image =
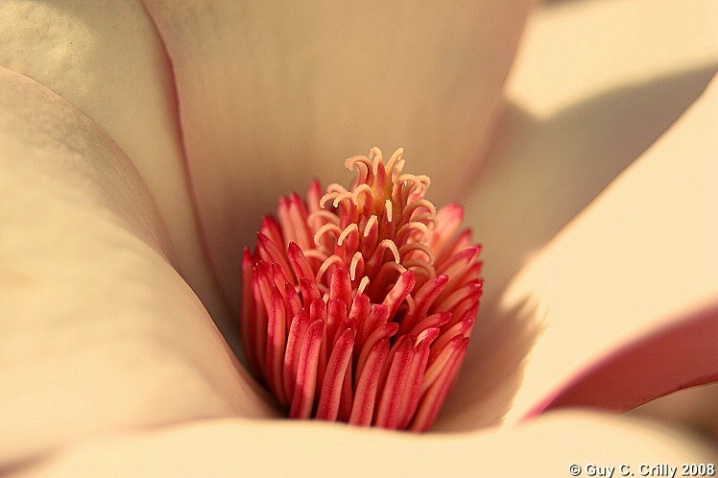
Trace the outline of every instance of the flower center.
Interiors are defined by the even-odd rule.
[[[278,219],[267,215],[259,232],[256,252],[245,251],[243,266],[243,297],[242,338],[250,368],[294,417],[314,417],[366,425],[424,430],[431,425],[459,369],[478,308],[481,291],[479,247],[471,244],[469,231],[458,232],[463,212],[457,204],[438,209],[424,197],[430,184],[429,177],[403,174],[402,150],[397,150],[385,166],[380,149],[372,149],[369,156],[350,157],[345,164],[358,175],[350,190],[332,183],[323,195],[318,181],[310,184],[305,200],[295,194],[279,200]]]
[[[357,170],[358,176],[352,189],[348,190],[338,184],[331,184],[318,203],[322,210],[312,212],[309,216],[309,223],[315,227],[314,243],[317,249],[309,255],[322,261],[317,271],[317,277],[320,281],[330,267],[343,266],[349,268],[352,284],[360,292],[365,292],[374,300],[387,293],[402,273],[412,269],[421,283],[435,276],[433,252],[427,245],[431,236],[437,208],[423,197],[430,184],[429,177],[406,174],[400,175],[404,165],[402,150],[395,151],[385,168],[380,150],[374,148],[369,157],[359,156],[349,158],[345,164],[349,170]]]

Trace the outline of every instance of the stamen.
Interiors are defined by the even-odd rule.
[[[363,276],[360,282],[357,290],[357,294],[363,294],[365,289],[369,284],[370,280],[367,276]]]
[[[369,171],[372,167],[371,161],[365,156],[355,156],[350,158],[345,161],[345,165],[350,171],[354,171],[354,167],[356,166],[358,174],[357,177],[357,183],[359,184],[366,183],[369,176]]]
[[[357,173],[351,189],[332,182],[323,193],[319,181],[310,182],[305,199],[295,194],[280,199],[276,219],[270,216],[263,220],[255,253],[245,249],[242,261],[242,311],[240,329],[249,368],[293,417],[338,420],[360,425],[424,431],[432,424],[460,367],[475,320],[482,292],[480,248],[472,245],[469,231],[459,232],[463,211],[456,204],[437,209],[425,196],[431,180],[426,176],[401,173],[405,164],[402,148],[396,150],[385,165],[380,149],[372,148],[367,156],[355,156],[344,161],[347,168]]]
[[[378,148],[374,147],[370,149],[369,157],[372,161],[372,167],[374,176],[377,176],[379,173],[379,169],[380,163],[383,168],[383,158],[381,150]]]
[[[426,262],[430,264],[434,264],[434,254],[432,250],[427,246],[419,242],[413,242],[415,243],[406,244],[399,249],[400,254],[402,262],[412,257],[419,259],[415,253],[422,254],[426,256]]]
[[[434,277],[435,277],[436,273],[433,267],[430,263],[420,259],[414,259],[412,260],[404,261],[403,263],[404,267],[408,270],[412,270],[415,274],[422,277],[421,284]]]
[[[321,185],[316,179],[311,182],[307,189],[305,201],[309,215],[310,215],[319,210],[320,210],[319,201],[322,195]]]
[[[419,175],[405,174],[398,177],[398,183],[404,183],[408,189],[409,195],[415,195],[419,196],[423,195],[430,186],[431,181],[427,176],[423,175]]]
[[[320,227],[325,224],[332,224],[339,225],[339,219],[336,214],[324,209],[320,209],[312,213],[308,216],[308,222],[311,227],[316,230]],[[325,221],[320,224],[318,223],[322,220]]]
[[[377,228],[378,226],[378,220],[376,215],[372,215],[368,220],[364,228],[363,236],[365,237],[369,237],[369,236],[372,232],[372,230]]]
[[[304,250],[304,254],[307,259],[317,259],[320,263],[326,260],[330,256],[323,250],[315,249]]]
[[[347,189],[343,186],[337,183],[332,183],[327,186],[327,194],[334,193],[343,193],[347,192]]]
[[[403,418],[400,414],[402,403],[402,397],[408,377],[408,372],[414,355],[411,337],[405,335],[399,338],[399,339],[390,352],[390,356],[386,363],[390,363],[386,379],[377,408],[376,426],[386,428],[396,428]]]
[[[398,148],[392,155],[387,163],[386,170],[393,174],[396,172],[397,176],[400,171],[402,166],[403,166],[403,162],[402,158],[404,150],[403,148]]]
[[[317,282],[321,282],[324,275],[329,267],[333,265],[339,266],[343,266],[343,262],[340,257],[336,255],[332,255],[325,260],[321,265],[318,272],[317,271],[316,280]]]
[[[365,368],[370,357],[371,351],[376,343],[386,340],[395,335],[399,327],[395,322],[388,322],[377,327],[368,337],[365,342],[358,360],[357,367],[357,376],[361,377],[365,371]]]
[[[394,286],[387,294],[383,302],[383,303],[389,310],[389,316],[391,317],[395,315],[404,298],[408,296],[412,291],[416,282],[413,273],[409,271],[402,274]]]
[[[267,340],[267,368],[269,372],[267,379],[269,387],[275,394],[279,402],[286,405],[288,402],[285,395],[284,384],[282,378],[284,353],[286,340],[285,328],[286,324],[284,300],[279,290],[276,286],[272,286],[272,306],[269,313]]]
[[[347,227],[343,230],[339,236],[337,241],[337,245],[342,246],[344,242],[349,235],[350,233],[355,232],[358,234],[358,226],[355,224],[351,224],[351,225]]]
[[[329,359],[324,378],[322,390],[315,418],[333,421],[337,419],[342,389],[344,381],[344,376],[347,372],[351,360],[354,341],[354,331],[350,329],[346,329],[342,334],[336,343]]]
[[[373,344],[369,351],[365,364],[358,375],[356,391],[349,422],[351,424],[363,426],[369,426],[372,421],[379,382],[380,374],[389,351],[389,339],[383,339]]]
[[[430,350],[431,338],[426,338],[418,339],[414,349],[413,358],[408,370],[406,381],[408,393],[403,393],[399,415],[402,418],[397,427],[401,429],[406,428],[409,424],[415,413],[421,398],[420,392],[423,375],[427,363]],[[439,333],[438,329],[434,329],[437,335]]]
[[[305,339],[299,354],[299,360],[296,379],[296,385],[290,411],[290,417],[295,418],[309,418],[312,408],[313,401],[315,393],[318,361],[324,325],[324,321],[318,320],[313,322],[308,326]]]
[[[384,294],[387,292],[387,285],[393,283],[389,279],[390,275],[394,275],[397,277],[408,271],[402,264],[394,262],[385,262],[376,274],[376,278],[373,282],[374,286],[372,290],[373,293]],[[398,274],[392,274],[392,272],[396,272]]]
[[[350,192],[345,192],[340,194],[335,197],[333,203],[332,203],[335,208],[340,206],[338,205],[340,205],[342,201],[349,200],[353,201],[353,194]]]
[[[336,191],[334,192],[329,192],[323,195],[320,200],[319,204],[321,208],[326,208],[326,204],[332,202],[337,196],[343,192],[347,192],[345,191]]]
[[[411,219],[413,214],[415,213],[418,208],[425,208],[428,212],[425,216],[420,219],[430,221],[436,217],[437,211],[436,207],[429,201],[425,199],[419,199],[406,205],[404,213],[408,219]],[[416,222],[419,218],[417,217],[412,219]]]
[[[284,362],[284,384],[286,397],[293,397],[296,386],[300,353],[308,325],[308,315],[306,309],[302,308],[292,320],[287,340]]]
[[[395,243],[389,239],[385,239],[380,242],[376,250],[381,250],[381,254],[382,253],[387,250],[391,251],[395,263],[400,263],[400,255]]]
[[[334,224],[326,224],[320,228],[316,232],[313,239],[316,246],[322,246],[322,240],[321,242],[322,237],[328,233],[333,232],[337,238],[343,233],[340,227]]]
[[[356,273],[358,265],[360,261],[363,261],[363,257],[361,253],[357,252],[353,255],[349,270],[350,272],[350,277],[352,281],[356,281]]]
[[[400,243],[405,243],[412,241],[426,244],[429,241],[431,234],[427,226],[420,222],[409,222],[401,227],[396,234],[396,241]]]
[[[361,184],[356,187],[352,194],[353,201],[357,206],[361,211],[367,203],[371,206],[373,199],[373,193],[370,186],[366,184]],[[364,199],[362,202],[362,197]]]
[[[292,241],[288,247],[287,255],[297,282],[303,277],[313,280],[315,280],[315,277],[310,265],[301,247]]]
[[[445,365],[445,370],[429,390],[423,393],[423,397],[420,405],[410,426],[410,429],[416,431],[426,431],[434,421],[439,412],[441,406],[445,400],[451,385],[456,376],[468,346],[468,338],[465,338],[456,348]]]

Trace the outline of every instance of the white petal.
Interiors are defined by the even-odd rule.
[[[524,95],[511,88],[514,106],[467,208],[467,220],[475,222],[476,237],[485,243],[486,296],[464,369],[440,426],[458,430],[495,423],[513,406],[510,417],[517,418],[598,359],[669,324],[688,318],[716,290],[716,179],[715,92],[708,93],[657,142],[651,146],[702,90],[712,71],[705,66],[707,56],[718,64],[718,54],[711,25],[717,17],[694,21],[700,14],[679,2],[580,2],[547,10],[529,30],[527,52],[564,63],[538,63],[539,58],[521,57],[513,83],[527,86],[526,76],[538,82],[537,67],[548,82],[560,89],[551,97],[549,87],[536,87]],[[624,42],[642,45],[642,49],[611,49],[616,68],[623,72],[620,82],[608,70],[587,90],[562,78],[562,70],[585,69],[596,73],[592,61],[605,62],[608,45]],[[679,45],[662,56],[659,48],[651,50],[656,35],[643,28],[639,39],[632,25],[649,23],[659,30],[671,17],[671,41]],[[589,96],[566,108],[565,88]],[[626,383],[624,389],[635,396],[647,391],[646,384]],[[507,283],[519,269],[521,273],[499,304]],[[610,30],[598,40],[589,34],[599,28]],[[671,379],[675,388],[689,383],[677,375]],[[580,211],[580,215],[555,238],[556,233]],[[706,56],[694,57],[694,42]],[[577,82],[586,80],[580,72],[574,73]],[[709,357],[702,356],[703,366],[710,366]],[[576,38],[566,40],[567,28]],[[641,156],[615,180],[615,176]],[[608,189],[594,200],[608,183]]]
[[[302,194],[310,178],[347,184],[354,178],[343,167],[346,157],[367,153],[372,146],[379,146],[388,154],[400,145],[406,149],[407,171],[429,174],[435,183],[444,184],[433,196],[442,203],[457,193],[457,185],[474,173],[477,158],[501,101],[501,88],[513,58],[531,0],[475,2],[448,5],[431,2],[351,3],[320,0],[296,2],[239,2],[228,0],[200,3],[192,1],[158,2],[146,2],[167,47],[177,80],[182,125],[190,171],[197,196],[200,217],[210,245],[210,254],[226,294],[236,297],[241,247],[252,242],[262,216],[275,209],[278,196],[295,191]]]
[[[701,310],[712,310],[718,300],[718,199],[718,137],[713,133],[718,120],[718,83],[715,83],[672,129],[634,164],[573,223],[554,240],[519,278],[506,297],[506,303],[527,299],[538,304],[547,311],[545,332],[533,350],[531,361],[525,372],[525,385],[517,398],[514,413],[521,414],[525,404],[551,391],[584,367],[625,345],[683,320],[700,320]],[[673,359],[677,367],[684,360],[697,359],[694,372],[708,376],[699,364],[718,370],[718,345],[715,317],[709,315],[705,337],[695,337],[695,353],[708,354],[697,358],[675,348]],[[677,387],[687,378],[677,375],[683,371],[670,369],[665,379],[675,378]],[[625,387],[640,388],[642,383],[626,383]],[[701,341],[709,340],[708,349],[700,349]]]
[[[162,45],[141,2],[95,2],[79,3],[67,0],[48,2],[13,1],[0,3],[0,65],[30,77],[65,98],[109,133],[131,160],[147,184],[167,227],[174,252],[173,263],[200,296],[217,321],[226,320],[226,305],[221,302],[203,257],[191,203],[183,156],[172,73]]]
[[[682,463],[715,464],[717,454],[709,446],[676,430],[658,426],[652,423],[591,414],[556,413],[517,429],[454,436],[436,435],[417,435],[347,427],[317,422],[267,422],[217,421],[140,434],[111,437],[79,445],[64,452],[15,478],[74,476],[137,477],[168,476],[176,477],[215,476],[309,477],[327,476],[360,477],[374,476],[409,477],[441,476],[464,477],[570,476],[569,467],[575,463],[582,468],[582,476],[598,476],[591,466],[614,467],[613,477],[621,475],[617,468],[623,464],[626,477],[631,470],[636,476],[647,476],[651,466],[663,465],[681,468]]]
[[[102,129],[60,97],[22,75],[0,68],[0,323],[0,469],[72,440],[102,431],[168,424],[182,419],[233,414],[269,416],[266,403],[252,388],[197,297],[169,263],[166,254],[170,247],[149,191],[126,156]]]

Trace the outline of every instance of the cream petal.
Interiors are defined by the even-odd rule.
[[[55,447],[99,432],[167,424],[192,418],[234,415],[270,416],[270,410],[237,363],[197,297],[169,263],[166,253],[171,247],[149,191],[127,157],[102,129],[55,93],[19,74],[0,68],[0,332],[0,470]]]
[[[664,136],[615,180],[607,189],[524,268],[502,299],[501,307],[508,309],[530,303],[534,318],[543,329],[523,372],[522,382],[508,419],[518,420],[543,398],[566,392],[562,405],[589,405],[623,409],[683,387],[715,380],[718,376],[718,345],[715,315],[718,298],[718,199],[715,186],[718,175],[718,142],[713,130],[718,120],[718,80]],[[574,390],[564,389],[572,381]]]
[[[189,193],[176,108],[176,99],[171,68],[153,25],[140,1],[78,3],[73,1],[58,0],[50,2],[34,2],[14,1],[0,3],[0,65],[34,79],[68,100],[107,131],[132,161],[147,184],[168,229],[173,251],[173,264],[199,295],[217,321],[227,321],[226,308],[215,288],[202,252]]]
[[[216,476],[308,477],[327,476],[357,477],[376,476],[408,477],[439,476],[465,477],[570,476],[569,467],[574,463],[582,468],[582,476],[608,476],[606,467],[613,467],[613,476],[648,476],[653,465],[655,473],[676,466],[680,475],[684,462],[715,466],[717,455],[711,447],[677,430],[644,421],[576,412],[551,414],[525,426],[509,430],[457,435],[418,435],[340,426],[318,422],[282,422],[266,423],[231,420],[208,422],[140,434],[115,436],[78,445],[12,478],[71,476],[125,477],[130,476],[171,476],[175,477]],[[593,466],[600,466],[604,475],[599,475]]]
[[[697,4],[688,10],[679,1],[631,2],[569,2],[544,10],[532,19],[508,91],[512,105],[497,136],[497,143],[467,203],[467,216],[484,248],[486,294],[462,376],[442,418],[437,424],[440,429],[466,429],[498,423],[514,404],[510,416],[516,420],[595,361],[616,353],[623,346],[658,333],[670,324],[684,331],[684,339],[697,330],[687,319],[709,305],[707,296],[715,291],[715,193],[714,115],[709,92],[657,143],[650,146],[701,93],[718,62],[718,45],[713,38],[715,15],[705,18]],[[692,383],[675,374],[642,399]],[[631,406],[648,386],[627,387],[621,406]],[[710,369],[710,343],[704,343],[703,355],[695,359]],[[660,26],[671,23],[671,48],[667,48]],[[588,204],[587,209],[555,238],[556,233]],[[605,50],[609,45],[625,42],[631,48]],[[613,70],[596,69],[612,58]],[[521,275],[506,292],[506,286],[519,270]],[[697,2],[709,9],[716,6],[711,2]],[[577,95],[586,97],[567,108]],[[647,350],[657,353],[653,343]],[[639,157],[624,173],[620,172]]]
[[[448,5],[431,2],[352,3],[317,0],[297,2],[176,1],[172,2],[145,1],[167,47],[177,82],[182,128],[201,220],[210,246],[211,257],[225,292],[236,304],[241,247],[253,242],[262,216],[275,209],[278,196],[294,191],[302,193],[311,178],[318,176],[326,183],[337,181],[346,184],[353,178],[343,170],[343,160],[377,145],[388,152],[403,145],[412,172],[429,174],[435,182],[447,184],[434,197],[441,203],[450,198],[472,171],[500,105],[501,87],[508,72],[531,0],[493,1]]]
[[[533,400],[549,391],[573,395],[556,398],[566,405],[601,405],[616,409],[623,409],[684,387],[718,379],[718,203],[718,138],[714,132],[718,119],[718,81],[717,77],[705,93],[668,132],[640,158],[538,257],[512,288],[505,300],[528,295],[548,309],[546,331],[532,354],[533,358],[526,371],[526,386],[517,399],[515,413],[519,415],[529,394]],[[566,391],[564,380],[580,380]],[[602,396],[602,389],[611,389],[614,396]],[[594,401],[586,400],[585,394],[590,388]],[[583,379],[574,377],[577,371],[584,375]]]
[[[689,4],[681,0],[625,0],[618,2],[584,1],[571,2],[549,1],[547,7],[537,10],[527,27],[526,40],[522,44],[508,85],[508,96],[533,114],[540,117],[552,115],[600,92],[642,85],[665,76],[670,78],[677,72],[689,72],[702,68],[715,68],[718,49],[715,33],[718,20],[718,5],[711,0],[691,0]],[[677,88],[678,84],[671,88],[677,102],[682,105],[684,92]],[[647,126],[658,119],[646,116]],[[681,82],[690,83],[690,78],[682,77]]]

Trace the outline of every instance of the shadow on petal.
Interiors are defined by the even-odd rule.
[[[652,81],[616,88],[565,109],[548,118],[535,117],[514,103],[509,105],[499,126],[496,141],[465,200],[467,225],[473,227],[477,237],[484,245],[486,286],[482,303],[489,309],[531,254],[539,250],[644,151],[656,141],[703,91],[716,69],[715,64],[656,78]]]
[[[435,431],[466,431],[478,428],[498,426],[512,405],[513,398],[523,379],[523,371],[526,358],[543,329],[545,311],[527,299],[508,309],[494,309],[483,315],[490,315],[493,320],[476,322],[472,343],[476,344],[467,357],[454,389],[446,403],[434,427]]]
[[[501,418],[498,412],[510,410],[512,398],[510,391],[518,388],[522,375],[520,368],[541,331],[533,319],[541,317],[537,310],[526,311],[525,303],[502,313],[497,304],[508,284],[531,256],[542,248],[636,159],[661,136],[703,91],[715,69],[711,66],[657,78],[650,82],[615,89],[576,105],[548,118],[534,118],[514,104],[509,107],[502,122],[496,142],[467,202],[467,221],[485,247],[485,265],[486,291],[473,342],[468,352],[464,371],[438,425],[440,429],[473,429],[498,424]],[[498,364],[491,354],[492,350],[500,360]]]
[[[661,420],[668,423],[695,431],[700,436],[704,436],[715,443],[718,443],[718,416],[715,412],[715,408],[718,403],[718,382],[703,386],[692,387],[675,392],[651,401],[630,411],[625,415]]]

